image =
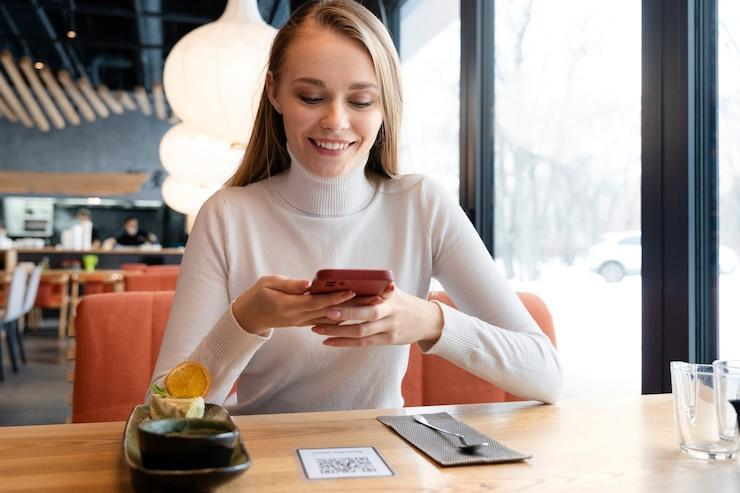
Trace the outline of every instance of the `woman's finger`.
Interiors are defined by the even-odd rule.
[[[310,283],[308,280],[294,279],[287,278],[283,276],[266,276],[260,279],[260,281],[264,287],[288,294],[303,294],[308,290]]]
[[[300,326],[307,326],[328,325],[338,325],[340,322],[335,321],[322,316],[308,320],[301,324]]]
[[[346,302],[336,305],[337,308],[354,307],[372,305],[382,303],[383,299],[378,296],[372,295],[374,296],[358,296]]]
[[[383,331],[387,324],[381,320],[381,321],[342,325],[318,325],[312,328],[312,331],[318,334],[332,337],[353,338],[362,338],[371,336],[379,333]]]
[[[350,320],[367,321],[373,321],[381,319],[387,316],[388,310],[387,304],[383,303],[359,307],[350,307],[346,308],[332,307],[327,310],[326,315],[329,319],[340,321]]]
[[[393,344],[391,334],[386,332],[382,332],[371,336],[362,338],[328,338],[322,344],[333,347],[355,347],[374,346],[389,345]]]
[[[339,305],[352,299],[356,296],[356,293],[348,290],[322,294],[313,294],[302,297],[303,299],[297,301],[300,306],[295,307],[304,312],[311,312],[320,310],[329,307]]]

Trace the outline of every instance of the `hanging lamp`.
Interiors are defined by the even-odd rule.
[[[276,30],[263,21],[256,0],[229,0],[221,17],[215,21],[201,26],[187,34],[174,46],[165,63],[164,72],[164,87],[167,98],[175,114],[184,122],[212,137],[225,140],[238,147],[244,147],[248,140],[263,86],[269,52]]]
[[[190,125],[183,122],[174,126],[167,131],[160,142],[159,153],[161,164],[171,176],[197,185],[209,187],[218,187],[224,184],[233,174],[236,170],[244,153],[241,149],[233,149],[227,141],[213,138],[198,131]]]

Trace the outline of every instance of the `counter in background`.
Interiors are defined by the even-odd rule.
[[[185,248],[164,248],[156,250],[148,248],[131,247],[127,248],[118,248],[110,250],[99,249],[81,250],[69,250],[47,247],[39,249],[14,249],[2,251],[0,258],[3,262],[0,270],[10,271],[19,262],[32,262],[37,264],[45,258],[49,259],[49,268],[64,268],[63,260],[77,260],[82,266],[82,255],[98,255],[97,269],[118,269],[124,263],[142,263],[154,265],[164,264],[179,265]]]

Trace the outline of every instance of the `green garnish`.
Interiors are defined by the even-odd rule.
[[[156,394],[160,396],[160,397],[167,398],[169,397],[169,395],[165,389],[153,383],[150,388],[150,390],[152,394]]]

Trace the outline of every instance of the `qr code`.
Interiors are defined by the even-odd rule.
[[[318,464],[321,474],[344,474],[361,472],[368,473],[373,473],[377,472],[375,468],[367,457],[341,457],[339,458],[317,458]]]

